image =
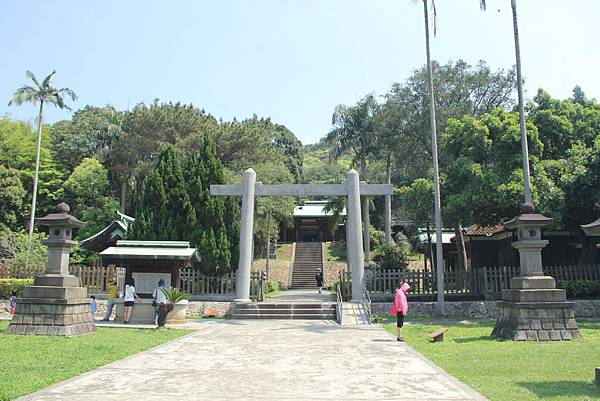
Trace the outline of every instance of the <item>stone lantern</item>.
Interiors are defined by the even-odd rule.
[[[78,277],[70,275],[68,270],[70,249],[77,243],[71,239],[73,229],[82,227],[85,223],[68,214],[70,209],[66,203],[60,203],[47,216],[36,219],[38,223],[48,227],[49,237],[42,242],[48,246],[48,259],[45,274],[35,277],[33,286],[25,287],[22,298],[18,298],[16,312],[6,332],[8,334],[24,334],[73,336],[85,334],[95,331],[92,315],[90,309],[90,300],[87,296],[87,289],[80,286],[80,281]]]
[[[504,224],[505,228],[517,230],[517,240],[511,245],[519,251],[520,259],[520,276],[511,279],[510,288],[502,291],[502,299],[499,303],[499,315],[492,336],[508,339],[524,341],[569,340],[581,337],[574,316],[573,303],[566,301],[566,291],[562,289],[556,289],[555,278],[543,274],[541,251],[548,244],[548,240],[543,240],[541,234],[541,228],[549,224],[552,219],[536,213],[531,205],[522,205],[521,214]]]

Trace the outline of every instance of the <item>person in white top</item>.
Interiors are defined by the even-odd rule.
[[[128,278],[126,282],[124,297],[124,319],[123,323],[127,324],[130,320],[134,304],[136,299],[140,300],[141,299],[137,294],[135,288],[135,282],[133,278]]]
[[[164,293],[161,289],[165,287],[165,280],[161,278],[158,282],[158,286],[154,289],[153,296],[153,304],[155,308],[155,324],[158,324],[159,314],[160,305],[168,303],[166,297]]]

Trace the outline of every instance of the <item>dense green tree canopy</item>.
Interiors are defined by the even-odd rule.
[[[0,164],[0,230],[3,230],[16,227],[20,216],[19,211],[23,205],[23,200],[25,199],[26,193],[19,177],[18,171]]]
[[[50,128],[53,142],[52,149],[54,160],[67,170],[72,170],[86,157],[94,157],[104,162],[112,148],[113,142],[119,139],[121,133],[120,129],[123,113],[119,112],[110,106],[101,107],[85,106],[84,108],[75,112],[71,120],[66,120],[55,123]]]
[[[118,202],[111,194],[107,170],[97,159],[91,158],[84,158],[65,182],[63,187],[64,191],[63,199],[71,206],[71,213],[80,217],[87,224],[77,232],[77,238],[82,239],[88,238],[101,230],[113,220],[117,216]]]

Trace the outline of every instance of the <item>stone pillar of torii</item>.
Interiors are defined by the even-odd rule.
[[[242,196],[242,203],[240,233],[239,260],[237,273],[236,296],[235,302],[250,302],[250,281],[252,262],[254,206],[254,196],[347,196],[347,248],[348,258],[352,279],[352,301],[359,302],[363,299],[362,286],[364,274],[364,260],[360,195],[391,195],[393,191],[393,184],[368,184],[359,181],[358,171],[351,169],[347,174],[347,182],[343,184],[296,184],[264,185],[256,180],[256,172],[252,169],[247,169],[244,175],[244,181],[238,184],[230,185],[210,185],[210,195],[225,196]]]

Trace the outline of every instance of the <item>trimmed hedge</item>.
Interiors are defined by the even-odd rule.
[[[21,296],[25,287],[33,285],[33,279],[0,279],[0,299],[8,299],[13,291],[17,291],[17,296]]]
[[[567,298],[572,299],[593,298],[600,297],[600,281],[584,280],[574,280],[572,281],[562,281],[558,282],[557,287],[566,290]]]

